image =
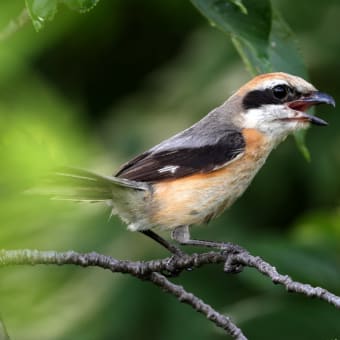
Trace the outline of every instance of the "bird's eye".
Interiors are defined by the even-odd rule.
[[[278,85],[274,87],[273,86],[272,92],[273,90],[273,95],[278,99],[283,99],[287,96],[288,92],[288,87],[284,85]]]

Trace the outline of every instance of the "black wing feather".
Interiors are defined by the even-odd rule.
[[[148,182],[152,182],[178,178],[197,173],[206,173],[223,166],[244,151],[245,146],[245,142],[241,132],[237,131],[229,131],[225,135],[208,145],[192,147],[182,146],[184,147],[177,146],[176,149],[160,150],[156,148],[150,150],[138,156],[127,163],[119,170],[116,176],[136,181]],[[165,168],[170,167],[168,171]]]

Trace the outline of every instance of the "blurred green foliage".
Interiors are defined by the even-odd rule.
[[[52,22],[37,34],[30,23],[0,42],[0,155],[1,159],[0,196],[1,247],[88,251],[95,251],[126,259],[149,259],[168,255],[161,248],[137,233],[129,233],[116,217],[108,221],[109,210],[106,206],[49,201],[24,194],[25,190],[35,185],[53,165],[77,166],[109,174],[132,156],[191,124],[223,101],[249,78],[236,52],[224,35],[212,29],[190,3],[180,0],[154,1],[116,0],[102,1],[89,13],[80,14],[62,6]],[[224,215],[209,225],[195,228],[192,234],[198,238],[234,241],[266,259],[297,280],[325,287],[340,295],[340,265],[339,256],[340,226],[339,202],[340,190],[339,115],[322,106],[323,117],[331,124],[326,128],[314,128],[309,131],[308,145],[312,155],[312,163],[305,163],[290,139],[274,152],[245,195]],[[226,337],[201,316],[151,285],[126,276],[89,268],[36,266],[1,268],[0,312],[11,339],[63,339],[221,339]],[[340,336],[339,312],[323,302],[287,293],[250,269],[234,276],[223,274],[222,269],[212,267],[185,274],[175,280],[233,318],[251,339],[333,339]],[[314,85],[337,98],[340,86],[338,74],[340,43],[337,34],[340,4],[335,0],[324,3],[317,1],[287,2],[273,1],[298,37]],[[25,1],[14,0],[0,2],[0,31],[21,13]],[[284,53],[295,54],[297,50],[287,47]]]

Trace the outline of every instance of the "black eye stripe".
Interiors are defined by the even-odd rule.
[[[245,110],[262,107],[262,105],[271,104],[279,104],[297,99],[300,97],[300,93],[295,91],[285,84],[279,85],[266,89],[262,90],[258,90],[250,91],[244,98],[242,103]],[[287,92],[282,98],[278,98],[274,93],[274,88],[279,87],[277,86],[284,87]]]

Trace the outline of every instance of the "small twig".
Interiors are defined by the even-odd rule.
[[[4,323],[1,317],[0,320],[0,339],[3,340],[10,340],[10,338],[8,334]]]
[[[190,305],[197,311],[205,315],[207,319],[215,323],[217,326],[222,328],[235,339],[240,340],[245,340],[247,339],[240,329],[227,317],[217,312],[209,305],[205,303],[200,299],[191,293],[187,292],[182,286],[174,284],[161,274],[157,273],[151,273],[150,280],[157,285],[167,292],[177,297],[179,301]]]
[[[340,309],[340,297],[330,292],[323,288],[319,287],[314,287],[308,284],[301,283],[296,281],[293,281],[290,276],[279,274],[275,267],[266,262],[261,258],[250,254],[247,252],[243,252],[238,254],[233,254],[229,257],[229,261],[244,265],[250,267],[256,268],[260,272],[271,279],[274,284],[281,284],[290,292],[300,293],[305,295],[309,297],[316,297],[329,303]]]
[[[15,33],[27,23],[29,22],[30,18],[28,12],[26,8],[24,8],[21,12],[16,18],[11,20],[0,32],[0,41],[1,41],[5,40],[11,36]]]

